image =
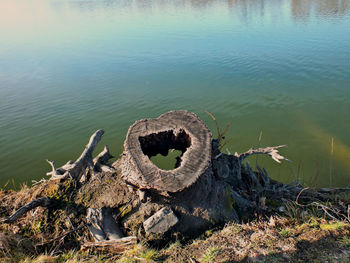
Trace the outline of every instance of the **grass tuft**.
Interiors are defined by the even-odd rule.
[[[220,254],[221,250],[221,249],[217,247],[209,247],[206,251],[202,258],[201,257],[201,262],[215,262],[215,260],[219,252]]]

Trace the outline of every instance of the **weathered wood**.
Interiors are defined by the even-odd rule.
[[[93,170],[96,172],[113,173],[114,171],[115,170],[111,167],[107,165],[108,161],[112,158],[115,157],[110,154],[110,153],[108,145],[106,145],[101,153],[98,154],[93,160]]]
[[[113,157],[110,153],[108,145],[106,145],[101,153],[98,154],[93,160],[93,162],[94,166],[95,166],[99,164],[105,164]]]
[[[55,162],[53,161],[46,160],[49,165],[51,166],[52,170],[51,172],[47,173],[47,175],[51,176],[51,178],[52,180],[59,179],[63,177],[63,172],[62,174],[58,171],[57,170],[55,166]]]
[[[74,162],[69,161],[65,165],[61,167],[56,169],[53,161],[47,161],[52,168],[51,172],[47,173],[47,175],[51,175],[50,179],[54,180],[59,179],[63,179],[69,176],[75,180],[79,180],[88,167],[92,171],[95,165],[100,165],[99,161],[103,161],[110,156],[109,151],[107,145],[104,150],[96,159],[96,164],[94,162],[92,154],[99,141],[100,141],[104,133],[104,131],[100,129],[95,132],[90,138],[88,143],[79,158]]]
[[[181,191],[195,183],[200,176],[209,168],[211,159],[211,133],[204,123],[193,113],[185,111],[171,111],[160,116],[156,119],[145,119],[137,121],[129,128],[124,145],[124,149],[122,167],[122,174],[124,179],[129,183],[141,189],[151,189],[173,193]],[[177,167],[172,170],[161,170],[149,158],[158,154],[167,155],[169,149],[174,149],[182,151],[182,155]]]
[[[90,224],[88,226],[90,232],[96,241],[117,240],[123,237],[123,235],[118,225],[114,219],[112,215],[111,210],[107,208],[89,208],[87,214],[87,220]]]
[[[104,130],[100,129],[101,130],[97,130],[90,138],[88,143],[85,148],[85,149],[80,156],[75,162],[75,165],[83,165],[87,163],[92,165],[92,154],[99,141],[100,141],[104,133]]]
[[[135,236],[128,236],[130,237],[126,237],[115,240],[104,241],[96,242],[86,242],[81,246],[81,250],[87,250],[100,251],[113,253],[118,254],[120,254],[129,249],[133,248],[137,243],[137,237]]]
[[[252,148],[245,152],[241,154],[235,153],[235,156],[239,158],[241,162],[248,157],[252,155],[259,154],[266,154],[271,156],[273,160],[274,160],[279,163],[280,163],[280,160],[288,160],[283,156],[278,153],[278,149],[287,146],[285,145],[278,145],[280,146],[269,147],[254,149]]]
[[[265,189],[272,189],[271,182],[265,170],[260,174],[255,172],[248,162],[243,164],[244,159],[255,154],[268,154],[278,162],[285,158],[277,152],[281,146],[252,149],[239,155],[224,154],[220,152],[217,139],[212,141],[210,132],[195,114],[184,111],[173,111],[162,115],[156,119],[146,119],[135,122],[129,129],[124,145],[124,152],[122,160],[122,175],[125,181],[135,187],[130,189],[139,197],[140,205],[135,214],[144,218],[143,229],[148,234],[165,234],[170,231],[179,232],[185,235],[195,234],[210,226],[211,222],[222,223],[230,221],[237,221],[249,214],[254,214],[254,210],[259,210],[259,200],[263,197]],[[166,155],[171,148],[183,151],[179,165],[172,170],[168,171],[161,170],[150,161],[150,157],[159,154]],[[174,217],[169,217],[169,225],[167,215],[159,211],[173,211]]]
[[[52,200],[48,198],[44,197],[42,197],[28,203],[17,210],[10,216],[7,218],[0,221],[2,223],[11,223],[18,219],[19,217],[28,212],[40,206],[43,207],[48,207],[52,202]]]

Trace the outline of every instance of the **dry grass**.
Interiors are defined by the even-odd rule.
[[[342,221],[329,221],[319,218],[311,218],[306,221],[298,223],[294,220],[278,217],[272,217],[268,220],[258,221],[245,224],[228,224],[223,229],[204,233],[201,238],[184,242],[177,241],[160,250],[153,249],[142,244],[138,244],[132,249],[125,252],[122,256],[108,255],[100,255],[84,253],[77,250],[65,250],[29,256],[22,250],[3,249],[20,241],[16,235],[10,236],[2,234],[0,238],[0,249],[3,253],[0,262],[119,262],[207,262],[324,262],[349,262],[350,254],[350,224]]]
[[[350,254],[349,240],[350,232],[350,224],[342,222],[311,218],[308,222],[297,224],[285,218],[272,218],[268,221],[256,222],[245,224],[232,224],[227,226],[222,230],[216,232],[208,238],[201,240],[197,240],[192,243],[187,245],[180,249],[164,253],[167,257],[167,262],[327,262],[349,262]]]

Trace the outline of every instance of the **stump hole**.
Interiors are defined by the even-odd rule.
[[[139,140],[141,147],[143,153],[148,156],[151,161],[161,169],[166,170],[171,170],[181,166],[181,158],[191,144],[191,140],[189,135],[181,128],[176,134],[173,130],[163,131],[165,132],[154,133],[144,136],[140,136]]]

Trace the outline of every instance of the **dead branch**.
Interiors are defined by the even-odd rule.
[[[130,249],[135,245],[137,244],[137,240],[136,236],[128,236],[130,237],[126,237],[115,240],[102,241],[96,242],[88,242],[84,243],[81,247],[81,250],[91,250],[109,252],[119,254],[123,253],[126,250]]]
[[[113,156],[111,155],[109,149],[108,145],[106,145],[101,153],[100,153],[94,158],[93,163],[96,167],[97,164],[106,164],[108,161],[109,160],[115,156]]]
[[[92,154],[96,146],[101,139],[104,133],[102,129],[98,130],[91,136],[89,141],[84,150],[80,156],[75,162],[69,161],[65,165],[61,167],[56,169],[53,161],[47,161],[51,166],[53,170],[46,175],[51,175],[52,180],[65,178],[69,176],[74,179],[78,180],[82,173],[86,171],[86,167],[90,169],[94,168],[94,163],[93,159]],[[96,162],[100,160],[105,160],[109,156],[110,156],[108,148],[105,147],[104,151],[99,155]]]
[[[3,223],[11,223],[18,219],[20,216],[40,206],[43,207],[48,207],[52,202],[52,200],[48,198],[44,197],[42,197],[35,200],[34,200],[23,206],[13,213],[12,215],[5,219],[0,222]]]
[[[299,205],[298,202],[298,200],[300,196],[302,193],[303,192],[309,189],[309,187],[305,188],[303,188],[299,193],[297,196],[295,203],[298,205]]]
[[[252,149],[252,148],[245,152],[241,154],[238,154],[236,151],[235,155],[241,162],[246,158],[252,155],[259,154],[266,154],[271,156],[273,160],[274,160],[279,163],[280,163],[280,160],[288,160],[288,159],[278,153],[278,149],[287,146],[285,145],[278,145],[280,146],[269,147],[254,149]]]
[[[89,142],[86,146],[85,149],[79,158],[75,161],[74,165],[77,166],[86,166],[91,165],[92,167],[93,163],[92,154],[99,141],[100,141],[104,133],[105,132],[101,129],[99,130],[97,130],[90,138]]]
[[[69,174],[69,172],[64,170],[62,171],[62,168],[59,168],[61,171],[60,173],[55,167],[55,162],[53,161],[46,160],[50,165],[52,167],[52,171],[48,173],[47,174],[47,175],[51,175],[51,180],[62,179],[66,178]]]

